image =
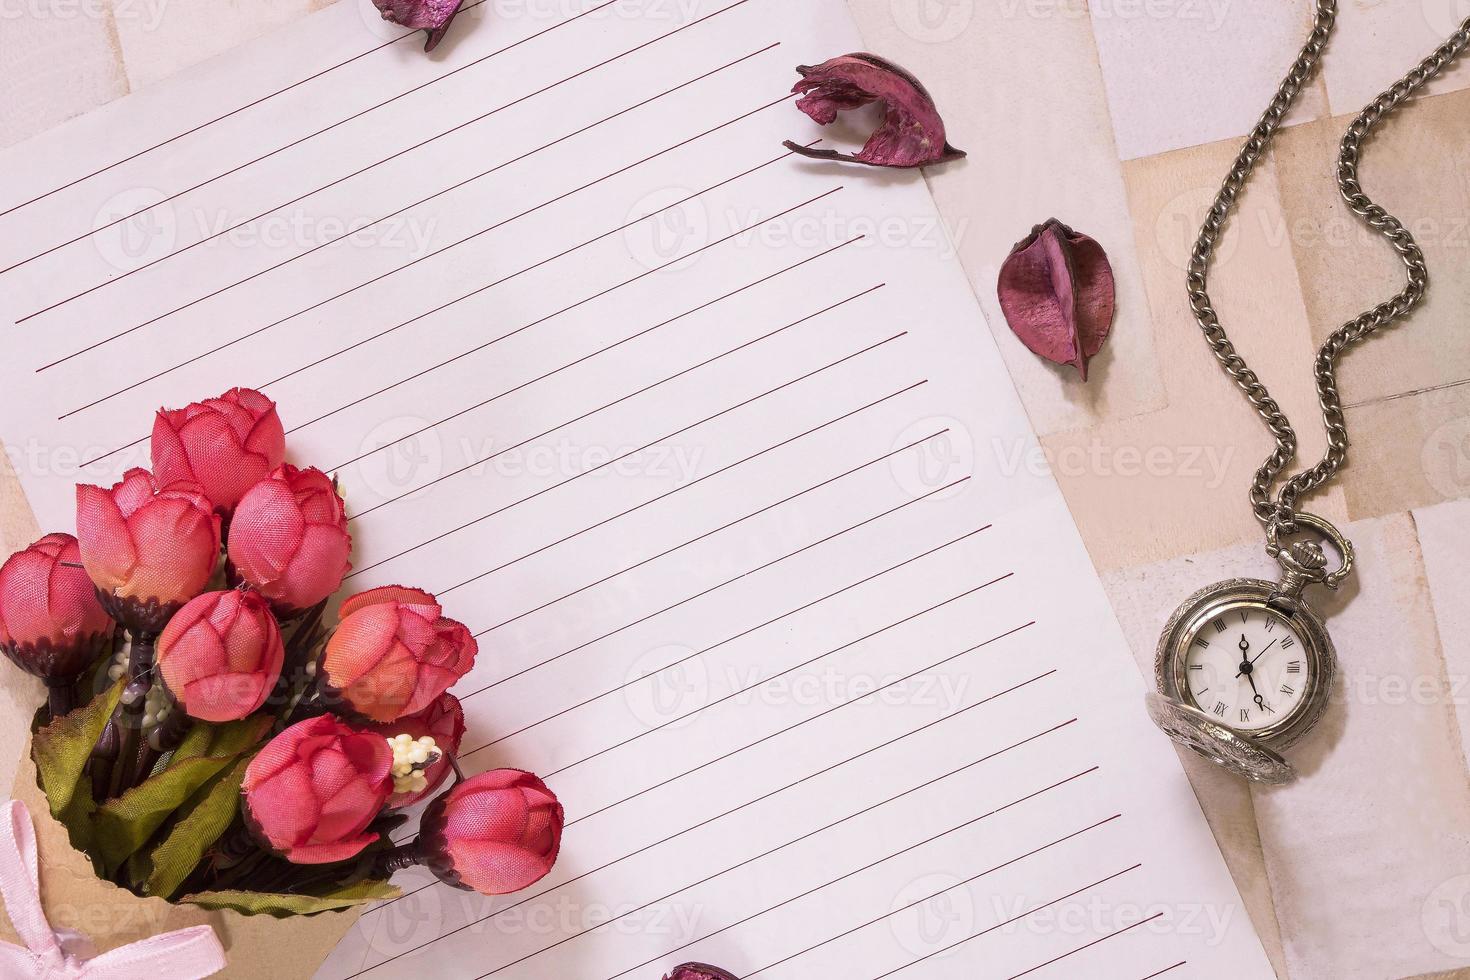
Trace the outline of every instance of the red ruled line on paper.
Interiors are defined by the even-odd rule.
[[[479,459],[443,474],[400,494],[351,515],[350,519],[360,519],[437,484],[472,470],[495,458],[636,397],[676,379],[687,375],[741,349],[734,348],[620,397],[487,457]],[[785,383],[782,387],[788,387],[876,350],[907,335],[905,331],[868,346]]]
[[[743,458],[599,521],[476,574],[442,590],[438,594],[443,595],[510,568],[518,563],[573,540],[582,535],[605,526],[716,477],[729,473],[748,463],[853,416],[859,412],[882,403],[913,388],[906,389],[870,403]],[[740,519],[742,521],[835,481],[839,476]],[[873,462],[879,462],[938,436],[941,432],[894,451]],[[684,546],[738,523],[737,521],[688,542]]]
[[[685,835],[809,782],[936,727],[992,702],[999,695],[979,701],[935,719],[909,731],[803,776],[791,782],[650,844],[646,845],[593,869],[557,883],[486,916],[489,919],[515,910],[551,892],[575,883],[639,855],[667,844]],[[1075,723],[1075,718],[995,752],[992,757],[1037,740],[1061,730]],[[440,883],[436,880],[368,910],[365,915],[384,910]],[[752,744],[758,744],[855,703],[863,697],[826,709],[815,716]],[[877,689],[864,697],[871,697],[905,682],[924,672],[920,671]],[[579,823],[594,815],[590,814],[573,820],[572,824]],[[412,838],[415,834],[411,833],[393,842],[399,843]],[[627,801],[596,811],[601,814]],[[739,753],[742,749],[722,757],[719,761]],[[627,799],[637,799],[638,794]]]
[[[746,974],[746,980],[773,969],[887,919],[932,900],[945,892],[936,892],[892,910],[883,916],[866,921],[862,924]],[[1002,863],[988,868],[956,884],[946,891],[959,888],[1079,837],[1121,818],[1122,814],[1117,814],[1033,849]],[[1093,767],[965,823],[952,830],[922,842],[917,847],[931,842],[986,818],[992,816],[1098,771],[1098,767]],[[653,958],[608,979],[614,980],[704,940],[720,934],[821,890],[819,888],[802,894],[685,945]],[[829,884],[853,876],[854,872]],[[867,870],[870,865],[858,870]]]
[[[856,240],[850,240],[801,260],[778,271],[677,315],[646,328],[561,366],[405,435],[392,443],[385,444],[341,464],[344,467],[420,434],[531,385],[539,382],[647,335],[711,308],[717,304],[837,252]],[[290,434],[333,416],[482,351],[566,311],[564,309],[446,359],[294,427]],[[879,289],[884,284],[878,284],[813,314],[805,319],[819,316]],[[599,296],[644,277],[640,276],[603,291]],[[762,223],[768,223],[790,212],[784,212]],[[741,231],[720,241],[745,233]],[[591,300],[583,300],[578,307]],[[687,261],[686,256],[676,261]],[[359,344],[345,349],[355,349]]]
[[[620,0],[608,0],[601,4],[542,30],[538,33],[396,95],[389,99],[251,160],[234,168],[178,192],[151,205],[102,225],[83,235],[64,241],[26,259],[0,270],[0,276],[63,248],[92,237],[100,232],[137,217],[162,205],[245,170],[254,165],[307,142],[314,138],[449,78],[456,74],[604,8],[611,6]],[[731,4],[685,27],[704,22],[745,4],[751,0],[736,0]]]
[[[846,470],[819,483],[783,498],[642,560],[503,621],[476,634],[480,636],[511,624],[674,553],[823,488],[830,486],[848,477],[933,440],[949,430],[942,430]],[[477,579],[472,579],[438,592],[443,595]]]
[[[674,724],[685,721],[705,711],[818,663],[830,657],[920,618],[928,614],[1011,578],[1014,573],[1007,573],[994,579],[912,614],[889,625],[841,645],[777,673],[760,681],[739,689],[658,725],[646,728],[636,734],[583,758],[548,772],[545,778],[550,778],[587,763],[665,729]]]
[[[757,574],[801,554],[951,489],[953,484],[936,489],[923,496],[909,500],[842,530],[806,545],[653,612],[602,635],[462,696],[462,701],[525,675],[548,664],[585,649],[691,602],[707,596],[749,576]],[[720,644],[731,642],[788,617],[797,614],[873,579],[935,553],[989,529],[990,524],[962,535],[891,567],[728,638]]]
[[[826,825],[792,839],[661,897],[589,928],[583,929],[481,976],[481,980],[540,955],[581,936],[599,930],[684,892],[787,849],[851,821],[983,764],[1049,733],[1043,732],[991,753],[897,793],[879,802],[860,809]],[[426,943],[388,958],[349,976],[347,980],[372,972],[406,955],[416,952],[506,911],[501,910],[444,933]],[[1048,676],[1051,672],[988,697],[986,701],[993,701]],[[870,750],[863,755],[879,750],[880,746]],[[1049,731],[1061,730],[1064,724]]]
[[[1136,870],[1140,869],[1143,865],[1139,863],[1075,890],[1054,900],[1041,904],[1021,914],[996,924],[971,936],[936,950],[895,969],[879,975],[870,980],[884,980],[908,969],[913,966],[973,941],[1052,906],[1060,903]]]
[[[670,669],[698,658],[765,627],[874,580],[982,531],[989,529],[989,525],[864,578],[824,597],[731,637],[726,638],[654,670],[630,679],[623,683],[506,734],[471,751],[471,753],[490,748],[608,697],[621,693]],[[877,689],[881,691],[907,680],[916,675],[910,675]],[[1017,632],[1035,624],[1031,621],[1011,632]]]
[[[617,464],[651,448],[757,401],[771,392],[766,392],[706,417],[572,476],[488,512],[352,572],[345,578],[350,579],[441,541],[558,488]],[[746,462],[852,417],[868,409],[887,402],[922,386],[926,382],[920,381],[871,401],[820,425],[791,437],[741,461]],[[728,470],[728,466],[651,499],[608,520],[616,519]],[[581,532],[600,526],[604,521]]]
[[[880,802],[861,809],[842,818],[683,887],[673,892],[596,925],[568,935],[533,953],[526,955],[479,976],[476,980],[482,980],[541,955],[582,936],[600,931],[609,926],[691,889],[708,883],[754,862],[769,857],[797,844],[827,832],[858,817],[865,815],[968,770],[972,769],[997,755],[993,754],[965,764],[903,791]]]
[[[50,312],[74,301],[116,284],[196,248],[235,232],[284,209],[302,202],[477,123],[630,55],[679,32],[675,31],[624,52],[614,57],[483,114],[258,214],[210,234],[181,248],[98,283],[17,320],[18,324]],[[304,251],[225,288],[243,284],[344,240],[348,240],[380,224],[566,141],[752,59],[779,46],[778,41],[620,110],[595,122],[455,183]]]
[[[1129,925],[1035,966],[1009,978],[1009,980],[1018,980],[1039,970],[1098,945],[1108,940],[1137,928],[1162,917],[1164,913],[1159,912],[1136,923]]]
[[[476,346],[429,368],[403,379],[398,384],[413,380],[439,368],[480,352],[500,342],[576,309],[675,265],[685,262],[691,258],[792,213],[811,202],[805,203],[778,213],[668,261],[631,278],[615,284],[556,311]],[[386,336],[437,313],[500,283],[496,282],[450,301],[415,317],[397,324],[290,371],[270,381],[254,385],[259,390],[264,391],[284,381],[327,363],[337,357],[361,348]],[[756,286],[816,260],[837,252],[862,240],[863,236],[859,235],[748,285]],[[195,362],[267,330],[283,321],[279,321],[196,356],[141,383],[164,376],[171,371]],[[146,442],[149,437],[144,436],[89,459],[81,465],[87,467]],[[342,468],[399,443],[406,439],[427,431],[427,427],[340,463],[330,469]],[[748,287],[720,297],[655,327],[662,326],[686,316],[691,315]],[[290,429],[288,434],[298,431],[312,422]],[[395,384],[373,394],[380,394],[394,388]],[[360,399],[342,408],[355,406],[364,400]],[[441,423],[457,416],[441,419]]]
[[[236,108],[130,155],[0,212],[3,217],[64,191],[163,147],[167,146],[305,85],[337,70],[419,34],[418,30],[412,30],[317,72],[300,80]],[[474,0],[459,9],[462,14],[483,4],[487,0]],[[488,58],[502,52],[493,52]]]
[[[64,419],[174,371],[186,365],[318,309],[406,270],[440,257],[454,249],[634,167],[740,122],[788,100],[790,96],[783,96],[612,173],[425,254],[406,263],[232,340],[227,343],[59,416]],[[770,166],[790,156],[788,152],[728,178],[654,213],[626,223],[473,291],[429,312],[434,313],[630,228],[659,214]],[[94,343],[37,369],[37,374],[51,369],[215,297],[287,263],[283,262],[272,268],[211,292]]]

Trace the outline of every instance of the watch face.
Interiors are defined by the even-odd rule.
[[[1245,578],[1220,581],[1193,594],[1172,614],[1160,638],[1155,659],[1155,674],[1159,693],[1184,710],[1169,731],[1178,740],[1184,728],[1220,743],[1230,739],[1214,738],[1223,730],[1252,752],[1269,747],[1274,752],[1290,747],[1317,724],[1328,707],[1337,665],[1331,639],[1317,613],[1298,596],[1281,596],[1277,583]]]
[[[1200,612],[1180,638],[1180,688],[1185,700],[1229,728],[1246,733],[1261,733],[1278,728],[1301,711],[1315,682],[1315,661],[1305,639],[1286,616],[1262,602],[1240,600],[1216,604]]]

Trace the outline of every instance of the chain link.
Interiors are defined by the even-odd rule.
[[[1369,104],[1354,120],[1341,141],[1337,170],[1338,187],[1350,209],[1391,244],[1406,267],[1406,285],[1400,293],[1342,325],[1323,343],[1314,361],[1314,374],[1329,447],[1320,461],[1287,480],[1272,500],[1272,486],[1297,453],[1297,436],[1288,418],[1230,341],[1208,296],[1208,278],[1216,244],[1242,190],[1306,82],[1315,74],[1335,25],[1338,0],[1317,0],[1312,31],[1276,94],[1243,145],[1208,212],[1191,255],[1187,279],[1190,306],[1209,346],[1225,371],[1245,395],[1276,439],[1276,447],[1256,472],[1249,492],[1255,516],[1269,529],[1285,534],[1296,532],[1296,501],[1332,478],[1346,461],[1349,442],[1336,379],[1336,364],[1344,352],[1374,332],[1404,317],[1422,300],[1428,286],[1428,270],[1420,247],[1401,222],[1364,194],[1357,174],[1362,147],[1380,122],[1451,63],[1470,45],[1470,19],[1419,65]]]

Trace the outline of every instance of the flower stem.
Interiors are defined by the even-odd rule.
[[[47,680],[48,702],[51,720],[55,721],[74,710],[76,706],[75,680]]]
[[[132,635],[127,674],[129,679],[118,703],[93,749],[91,761],[94,798],[99,804],[130,789],[141,740],[141,723],[151,682],[156,639],[156,634],[138,632]]]
[[[131,789],[140,781],[137,770],[147,747],[142,738],[143,719],[151,686],[157,635],[141,632],[133,635],[128,668],[128,682],[124,689],[114,717],[119,719],[119,730],[121,734],[120,750],[114,769],[112,797],[119,796]]]
[[[193,725],[193,720],[175,703],[164,717],[147,735],[141,744],[134,774],[134,785],[140,784],[147,779],[160,758],[166,753],[178,748]]]
[[[327,713],[327,709],[321,698],[321,677],[319,672],[308,680],[295,703],[276,725],[275,732],[279,733],[294,724]]]
[[[377,852],[367,876],[373,878],[388,878],[397,872],[425,863],[428,858],[420,838],[416,837],[409,842]]]

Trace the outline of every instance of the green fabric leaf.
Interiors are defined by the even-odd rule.
[[[201,788],[258,743],[270,726],[271,718],[257,717],[222,725],[195,725],[199,729],[213,729],[190,740],[190,751],[203,750],[203,754],[170,761],[167,767],[141,784],[98,808],[93,819],[93,857],[101,861],[104,876],[111,877],[118,867],[147,843],[157,830]]]
[[[262,893],[245,891],[217,891],[188,896],[182,902],[211,910],[230,909],[247,915],[266,914],[281,918],[297,915],[313,915],[325,912],[338,911],[375,901],[397,898],[402,892],[387,881],[366,880],[354,884],[343,886],[320,895]]]
[[[92,826],[89,818],[96,806],[89,783],[84,785],[83,774],[93,748],[120,698],[125,682],[121,680],[83,706],[34,733],[31,753],[37,766],[41,788],[45,791],[53,816],[67,827],[73,845],[81,850],[90,851]]]
[[[163,841],[151,854],[151,869],[146,879],[145,894],[171,898],[196,868],[206,852],[230,827],[238,811],[240,786],[250,759],[240,760],[200,790],[186,806],[187,810],[169,831]]]
[[[210,724],[195,723],[186,734],[184,739],[170,757],[170,761],[182,761],[210,754],[211,746],[216,740],[222,727],[230,727]]]

